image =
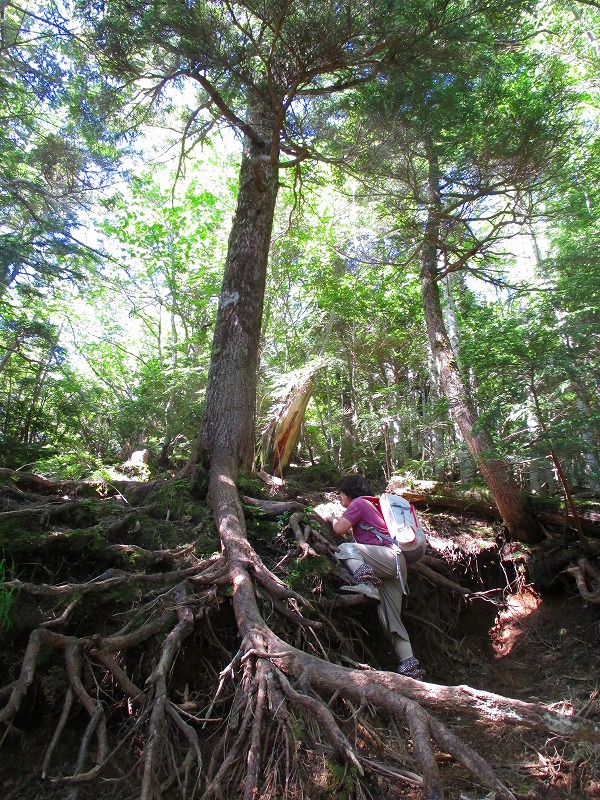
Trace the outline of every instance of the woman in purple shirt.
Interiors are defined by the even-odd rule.
[[[405,558],[398,546],[382,537],[389,537],[386,524],[378,509],[366,497],[372,494],[365,479],[359,475],[352,475],[341,480],[339,485],[340,501],[345,510],[340,518],[329,517],[335,534],[342,536],[352,531],[354,541],[341,544],[335,554],[359,583],[352,586],[342,586],[341,591],[357,591],[379,600],[378,614],[381,625],[391,637],[395,652],[400,660],[397,670],[398,674],[422,680],[424,673],[414,655],[407,631],[401,619],[402,598],[406,591],[407,575]]]

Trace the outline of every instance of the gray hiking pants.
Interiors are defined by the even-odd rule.
[[[401,619],[402,600],[404,592],[402,588],[407,586],[407,572],[405,558],[401,552],[396,553],[396,548],[347,542],[340,545],[335,552],[336,559],[342,561],[358,559],[371,566],[376,576],[382,580],[381,586],[377,587],[380,595],[380,602],[378,606],[378,614],[381,625],[392,637],[393,642],[396,636],[403,640],[399,643],[401,652],[409,653],[405,657],[411,657],[412,649],[407,631]],[[402,578],[402,584],[399,579],[398,572]]]

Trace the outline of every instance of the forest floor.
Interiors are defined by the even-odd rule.
[[[417,651],[425,635],[422,660],[428,668],[427,681],[448,684],[466,684],[474,688],[525,701],[539,701],[564,713],[600,720],[600,606],[584,603],[571,578],[553,575],[552,585],[539,592],[529,580],[528,562],[540,556],[506,544],[498,547],[486,536],[480,539],[479,530],[489,533],[488,522],[450,512],[439,514],[420,514],[429,532],[429,543],[441,556],[451,554],[460,571],[465,568],[476,574],[484,587],[503,586],[502,599],[498,605],[466,602],[458,613],[451,630],[452,651],[420,629],[416,619],[411,620],[410,631]],[[586,743],[571,743],[559,737],[488,724],[474,727],[472,721],[456,719],[446,721],[495,767],[520,800],[590,800],[600,798],[600,746]],[[451,797],[474,797],[461,784],[461,768],[449,759],[444,780]],[[543,554],[534,571],[547,561]],[[555,548],[542,547],[546,554]],[[442,764],[445,755],[438,754]]]
[[[552,568],[553,556],[561,549],[555,541],[534,549],[509,544],[502,540],[502,527],[478,516],[449,510],[436,513],[419,510],[419,517],[427,533],[430,551],[448,563],[450,577],[475,591],[489,592],[489,600],[449,602],[437,589],[428,592],[422,584],[412,589],[403,614],[415,651],[426,670],[426,681],[449,685],[459,684],[528,702],[538,701],[562,712],[600,721],[600,605],[584,603],[572,578],[563,573],[555,574]],[[563,738],[494,724],[473,725],[472,720],[454,717],[443,720],[460,736],[465,738],[498,772],[520,800],[598,800],[600,796],[600,745],[572,743]],[[449,797],[475,800],[460,766],[444,753],[437,753]],[[531,581],[531,572],[539,576],[545,587],[540,592]],[[411,794],[404,788],[385,797],[411,798]],[[494,797],[483,792],[477,799]],[[386,662],[380,668],[394,668]]]
[[[598,664],[600,632],[600,614],[597,607],[585,606],[578,595],[548,594],[542,597],[527,589],[509,597],[490,628],[476,633],[465,632],[464,647],[483,645],[480,650],[482,660],[473,659],[464,664],[466,681],[470,686],[526,701],[538,700],[565,713],[573,713],[595,719],[600,719],[599,695],[600,675]],[[471,731],[470,740],[475,748],[493,764],[504,764],[504,778],[516,791],[518,797],[545,800],[589,800],[600,797],[600,749],[597,745],[569,743],[564,739],[504,728],[496,732],[488,730],[479,738]],[[457,733],[468,733],[459,724],[455,729]]]
[[[554,709],[600,722],[600,605],[585,604],[571,576],[547,566],[561,546],[557,538],[535,550],[508,544],[502,538],[501,527],[487,519],[457,511],[420,511],[432,554],[445,563],[445,575],[478,595],[470,601],[440,590],[420,574],[409,574],[410,592],[403,614],[416,653],[431,684],[462,685],[516,699],[543,703]],[[28,556],[22,517],[18,541],[10,526],[0,533],[4,562],[26,579],[40,582],[52,574],[54,584],[70,580],[92,580],[110,564],[114,547],[150,550],[160,545],[163,553],[195,538],[207,555],[218,547],[205,503],[176,502],[172,486],[148,501],[149,517],[134,513],[129,503],[121,526],[111,515],[101,524],[90,500],[78,506],[78,537],[57,517],[31,517],[33,535],[41,538]],[[482,755],[519,800],[592,800],[600,797],[600,746],[492,722],[474,724],[472,717],[449,715],[441,720]],[[51,694],[62,690],[61,675],[56,664],[42,677],[18,717],[19,735],[0,736],[0,795],[7,800],[53,800],[73,796],[40,777],[40,766],[61,704]],[[183,695],[200,674],[218,676],[236,646],[236,624],[225,592],[211,614],[214,645],[195,645],[179,657],[173,679]],[[317,595],[322,589],[323,573],[311,574],[311,558],[297,560],[296,544],[283,522],[266,521],[248,511],[248,538],[271,570],[288,559],[289,575]],[[356,642],[354,662],[365,669],[394,670],[395,658],[390,646],[379,632],[375,605],[368,603],[342,611],[365,636]],[[35,598],[24,603],[3,644],[0,660],[0,685],[15,677],[19,653],[40,609]],[[299,754],[312,777],[314,800],[355,800],[351,787],[341,776],[337,785],[323,755],[303,747]],[[473,790],[472,776],[446,752],[436,752],[448,800],[493,800],[485,789]],[[389,776],[371,776],[362,796],[374,800],[419,800],[421,791]],[[78,636],[95,627],[104,635],[109,611],[105,604],[76,620]],[[336,501],[333,494],[307,492],[301,499],[318,513]],[[61,748],[77,747],[82,722],[76,718],[65,727]],[[6,502],[4,514],[25,514],[24,507]],[[405,769],[414,769],[408,741]],[[78,554],[68,551],[77,540],[83,543]],[[145,564],[146,573],[166,566]],[[29,495],[30,509],[37,502]]]

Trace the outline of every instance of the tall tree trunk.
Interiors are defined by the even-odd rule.
[[[4,370],[11,358],[14,353],[18,352],[21,345],[21,338],[23,334],[19,332],[15,334],[14,340],[12,344],[6,348],[6,352],[0,361],[0,374],[3,374]]]
[[[572,387],[577,399],[577,405],[580,411],[583,424],[582,435],[586,446],[582,453],[586,478],[591,488],[597,492],[600,487],[600,428],[593,422],[599,417],[592,405],[591,396],[585,381],[585,373],[577,368],[577,359],[568,335],[562,334],[561,339],[568,356],[563,362],[563,368],[571,382]],[[535,232],[530,229],[530,233],[537,267],[546,279],[554,283],[554,279],[547,268]],[[559,310],[553,303],[553,310],[559,325],[559,331],[562,326],[562,318]]]
[[[453,293],[452,284],[457,276],[453,272],[444,277],[441,283],[443,298],[442,310],[449,339],[451,346],[458,364],[460,365],[460,343],[458,327],[456,316],[456,306]]]
[[[454,273],[450,273],[442,280],[442,293],[443,297],[442,306],[443,317],[451,348],[454,355],[459,373],[461,372],[460,343],[455,304],[452,289],[452,284],[458,276]],[[458,443],[458,461],[461,480],[468,483],[475,477],[477,469],[476,464],[465,441],[462,432],[454,419],[455,436]],[[466,382],[465,389],[471,402],[472,395],[471,386]]]
[[[22,428],[20,433],[19,440],[25,444],[32,444],[35,431],[33,428],[36,412],[39,412],[38,403],[40,397],[51,367],[59,341],[62,327],[56,334],[44,362],[40,362],[35,381],[33,392]]]
[[[251,139],[246,135],[241,163],[238,200],[228,244],[228,249],[212,347],[200,444],[205,447],[210,456],[224,456],[239,469],[250,470],[254,459],[256,397],[258,358],[267,265],[278,186],[278,137],[273,135],[275,123],[273,114],[256,102],[249,112],[249,121],[257,135]]]
[[[171,373],[175,375],[178,364],[178,333],[176,315],[178,300],[177,272],[173,255],[173,233],[169,234],[169,249],[171,253],[171,260],[170,269],[167,273],[167,283],[169,290],[171,338],[170,342],[171,350],[170,367]],[[164,436],[159,459],[159,465],[166,470],[170,465],[169,452],[173,439],[171,417],[171,411],[178,390],[173,386],[170,390],[164,410]],[[164,369],[162,363],[160,369]]]
[[[432,451],[434,463],[434,475],[436,480],[443,483],[446,479],[445,431],[436,418],[433,409],[435,402],[441,395],[439,377],[436,366],[433,361],[431,348],[428,348],[428,371],[430,386],[430,403],[432,410],[429,416],[434,422],[431,433],[432,439]]]
[[[539,528],[532,513],[526,505],[522,494],[505,461],[494,456],[494,445],[488,433],[481,429],[456,361],[444,323],[439,291],[437,262],[441,206],[439,168],[436,155],[430,143],[425,143],[428,166],[429,207],[423,242],[421,270],[421,285],[425,319],[432,353],[438,372],[442,389],[450,404],[450,411],[463,436],[480,472],[493,495],[499,510],[512,537],[525,542],[537,541],[539,537]]]

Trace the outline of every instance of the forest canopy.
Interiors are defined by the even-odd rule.
[[[419,276],[427,195],[428,140],[438,163],[441,220],[435,265],[446,327],[480,421],[525,488],[556,487],[549,455],[552,445],[573,485],[598,489],[597,313],[595,84],[594,8],[568,3],[527,9],[503,30],[493,3],[466,17],[458,4],[438,13],[421,3],[406,11],[414,38],[421,18],[434,33],[420,42],[406,41],[400,16],[389,66],[383,66],[385,43],[359,26],[377,25],[350,8],[345,38],[360,34],[365,51],[344,66],[333,59],[331,41],[313,54],[299,32],[287,53],[272,54],[281,75],[267,74],[265,91],[280,92],[282,166],[268,269],[260,349],[257,436],[269,423],[307,363],[314,363],[312,393],[293,458],[296,463],[327,463],[343,470],[355,464],[382,480],[401,469],[421,478],[472,477],[469,452],[447,406],[425,331]],[[120,462],[124,451],[148,448],[153,469],[180,468],[189,456],[202,412],[215,313],[237,188],[238,138],[245,128],[237,85],[262,92],[252,59],[271,40],[258,20],[264,41],[244,45],[243,15],[228,24],[213,11],[144,19],[125,31],[118,4],[107,4],[94,28],[94,7],[79,6],[99,47],[76,35],[81,23],[64,8],[42,5],[30,11],[8,2],[4,9],[1,57],[4,114],[2,158],[3,256],[1,356],[2,466],[16,468],[35,462],[42,474],[86,478]],[[181,65],[154,48],[154,65],[142,56],[163,24],[174,32]],[[217,70],[198,78],[199,63],[187,35]],[[310,57],[331,73],[320,79]],[[212,27],[224,26],[220,46]]]
[[[498,454],[509,460],[523,487],[556,486],[549,454],[551,445],[573,485],[598,488],[597,314],[596,167],[594,8],[570,3],[526,10],[501,36],[493,4],[467,19],[456,6],[452,25],[418,5],[434,36],[394,54],[384,69],[376,33],[354,65],[325,65],[333,77],[317,78],[301,37],[286,69],[306,72],[271,77],[283,102],[282,166],[268,267],[258,375],[257,440],[308,363],[315,363],[311,397],[292,461],[329,464],[343,470],[355,464],[382,480],[401,469],[421,478],[471,478],[474,469],[462,436],[450,414],[427,340],[419,281],[424,219],[428,206],[427,144],[430,140],[438,166],[441,220],[435,265],[446,329],[481,425],[489,430]],[[51,5],[29,11],[8,2],[3,13],[2,70],[4,115],[2,156],[3,254],[1,357],[2,466],[15,468],[34,463],[43,474],[87,478],[123,461],[124,451],[148,448],[153,469],[180,468],[190,455],[202,412],[216,307],[237,189],[238,137],[245,129],[234,86],[258,87],[249,62],[217,74],[224,87],[195,84],[188,44],[179,38],[182,65],[140,63],[115,52],[121,21],[108,4],[94,36],[103,38],[101,49],[77,37],[78,19]],[[141,54],[154,30],[141,19],[135,43]],[[224,45],[209,58],[229,60]],[[241,39],[231,47],[252,56]],[[165,25],[193,24],[165,18]]]

